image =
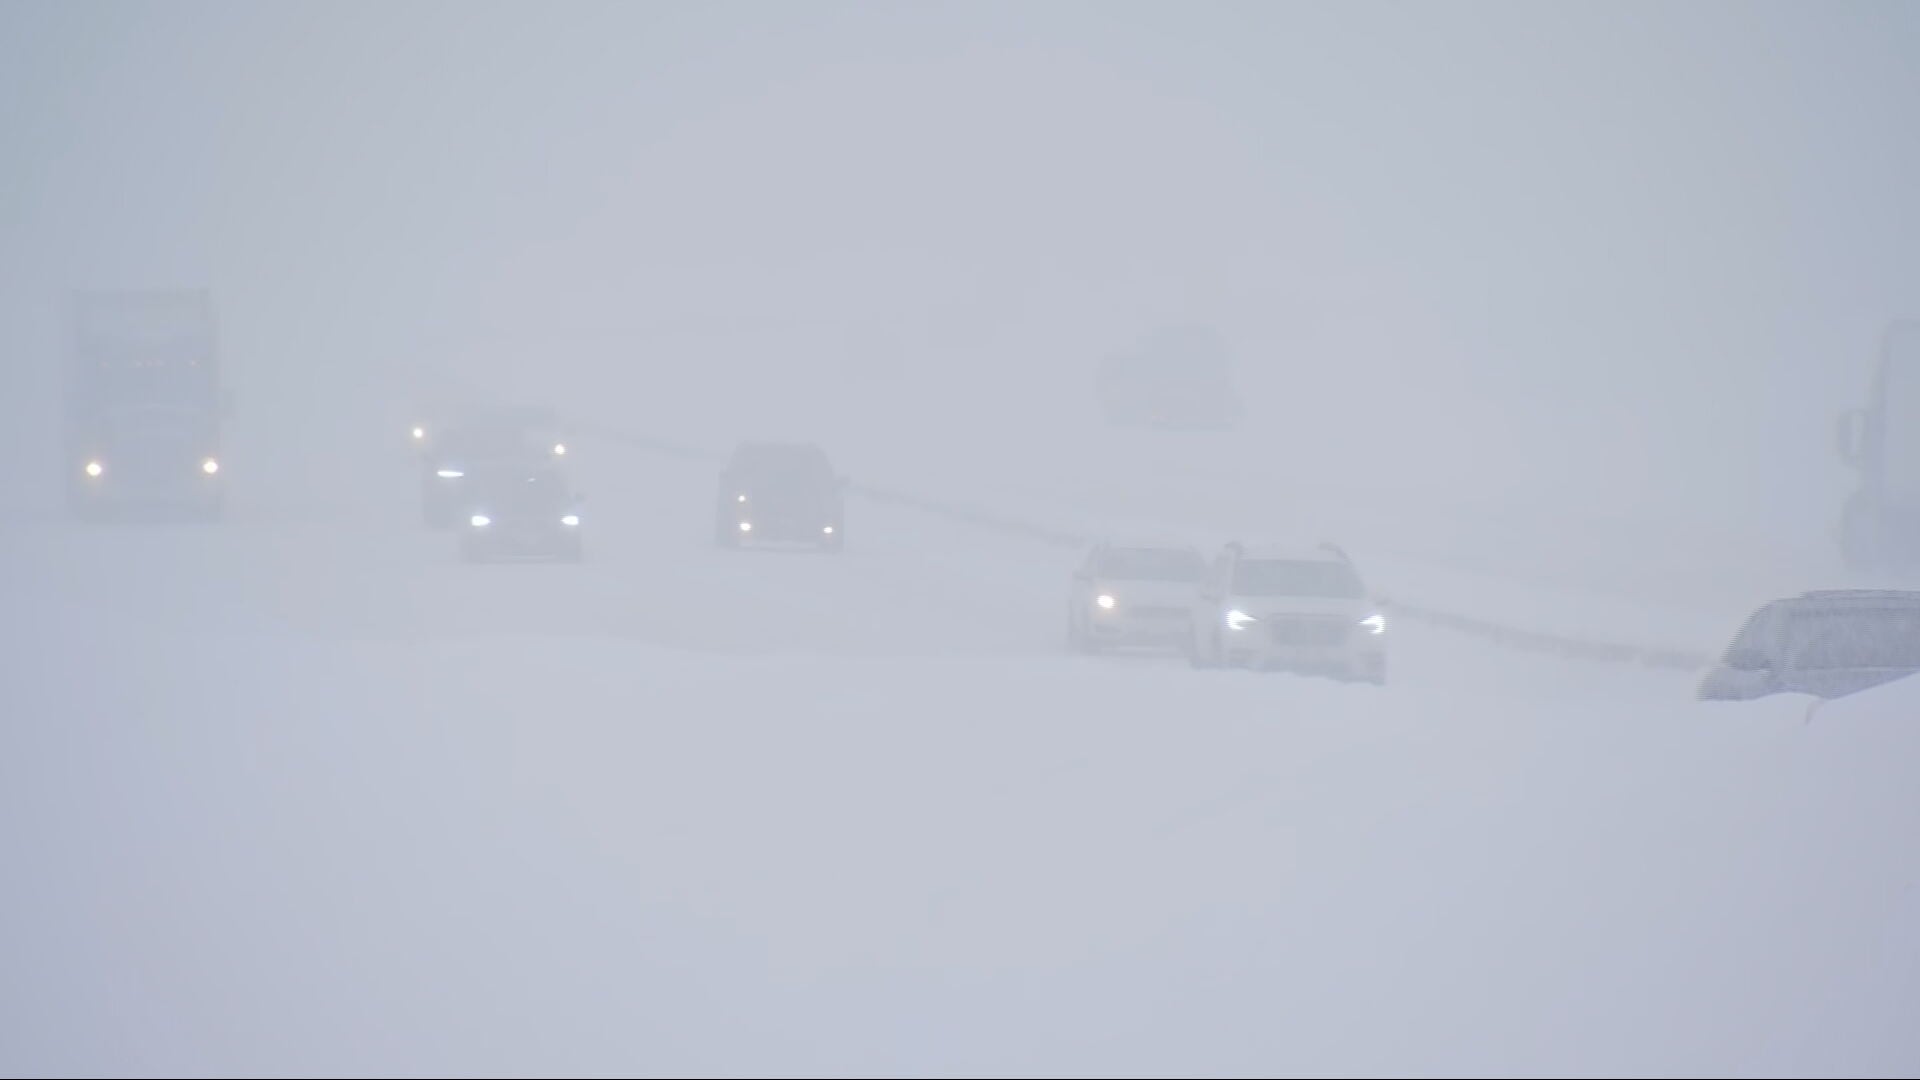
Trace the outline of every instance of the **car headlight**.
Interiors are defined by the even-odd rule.
[[[439,478],[444,479],[457,479],[465,477],[464,471],[452,468],[442,468],[437,470],[435,475]]]
[[[425,429],[420,426],[416,426],[411,429],[410,435],[415,442],[424,441],[426,434]]]
[[[749,500],[745,493],[737,495],[736,502],[744,504]]]
[[[84,467],[84,474],[91,478],[98,478],[103,475],[104,467],[98,460],[87,462]]]
[[[219,462],[214,458],[210,457],[203,460],[201,464],[201,471],[209,476],[217,474],[220,468]]]
[[[567,447],[562,443],[557,443],[552,447],[554,455],[559,456],[563,456],[567,454]]]
[[[823,526],[823,535],[827,535],[830,536],[834,534],[835,530],[832,525]]]
[[[1243,611],[1234,609],[1226,613],[1225,620],[1229,629],[1238,631],[1257,621],[1254,617]]]
[[[752,524],[749,522],[743,521],[739,523],[739,530],[744,533],[752,531]]]
[[[470,525],[475,528],[483,528],[488,527],[491,523],[491,519],[487,515],[481,514],[475,514],[470,519]]]
[[[1113,596],[1106,594],[1101,594],[1094,599],[1097,606],[1104,610],[1112,610],[1116,605],[1116,600]]]
[[[1370,633],[1375,635],[1384,634],[1386,627],[1386,622],[1382,614],[1373,614],[1360,621],[1359,625],[1364,628]]]
[[[567,514],[560,519],[563,526],[574,527],[579,525],[580,521],[579,515],[571,514]]]

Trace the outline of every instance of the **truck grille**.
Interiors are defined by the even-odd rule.
[[[1277,644],[1293,646],[1334,646],[1344,642],[1348,628],[1344,620],[1326,616],[1300,617],[1275,616],[1266,620],[1272,641]]]
[[[1149,605],[1127,608],[1128,613],[1137,618],[1153,620],[1170,620],[1183,619],[1189,617],[1189,611],[1186,607],[1158,605]]]

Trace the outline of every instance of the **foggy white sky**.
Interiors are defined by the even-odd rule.
[[[97,3],[0,1],[0,613],[0,1055],[0,1072],[709,1071],[1328,1073],[1913,1073],[1916,680],[1811,715],[1799,697],[1703,706],[1693,673],[1535,653],[1421,621],[1422,606],[1537,633],[1708,652],[1760,603],[1836,571],[1831,531],[1850,481],[1830,440],[1835,410],[1860,403],[1885,322],[1920,315],[1920,6],[1913,3]],[[853,495],[843,558],[733,558],[712,549],[713,466],[586,436],[565,459],[590,496],[584,567],[465,567],[452,535],[422,529],[411,426],[423,405],[470,387],[719,451],[739,435],[817,438],[850,477],[1015,520],[1003,533]],[[1059,620],[1075,555],[1019,528],[1333,538],[1355,553],[1394,624],[1392,687],[1200,675],[1179,658],[1067,657]],[[216,293],[236,408],[218,450],[229,515],[207,528],[89,529],[61,515],[61,300],[69,286],[206,285]],[[1228,434],[1111,429],[1091,403],[1094,361],[1169,321],[1211,323],[1235,348],[1249,419]]]
[[[1553,491],[1623,515],[1713,495],[1759,520],[1830,519],[1846,482],[1827,441],[1832,411],[1859,398],[1883,321],[1920,308],[1919,14],[1905,4],[1438,4],[422,5],[9,5],[0,10],[0,151],[11,367],[50,351],[58,289],[70,283],[208,279],[218,290],[243,393],[392,394],[383,373],[422,362],[549,384],[555,399],[704,395],[886,369],[885,395],[1002,395],[1029,410],[1077,405],[1091,359],[1166,318],[1209,321],[1231,336],[1266,424],[1332,438],[1363,430],[1338,465],[1362,483],[1457,484],[1462,494]]]

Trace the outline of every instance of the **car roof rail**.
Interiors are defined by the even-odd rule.
[[[1344,562],[1351,564],[1352,560],[1345,550],[1337,544],[1330,542],[1322,542],[1319,546],[1320,549],[1331,553]]]

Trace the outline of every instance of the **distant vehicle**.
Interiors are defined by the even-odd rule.
[[[1200,327],[1176,327],[1153,334],[1131,352],[1104,358],[1097,367],[1095,385],[1097,399],[1110,425],[1178,429],[1226,429],[1237,425],[1244,412],[1235,384],[1227,348],[1217,334]]]
[[[542,409],[504,409],[482,415],[442,430],[420,423],[410,433],[421,454],[422,513],[428,527],[442,529],[454,527],[469,515],[479,475],[491,472],[534,469],[546,465],[559,466],[572,452],[558,422],[550,411]]]
[[[584,498],[572,490],[563,471],[552,467],[532,470],[508,469],[489,470],[477,476],[462,542],[462,554],[468,562],[522,561],[552,561],[581,562],[584,558],[581,509]]]
[[[1330,544],[1307,550],[1228,544],[1217,556],[1199,586],[1187,652],[1195,668],[1244,667],[1318,673],[1382,685],[1387,677],[1386,622],[1348,556]]]
[[[1863,571],[1920,563],[1920,321],[1892,322],[1883,336],[1881,354],[1866,407],[1841,414],[1835,436],[1841,457],[1860,474],[1860,484],[1847,501],[1841,517],[1841,547],[1848,566]]]
[[[1704,675],[1697,694],[1701,700],[1745,700],[1781,693],[1805,693],[1821,698],[1837,698],[1920,672],[1920,592],[1888,590],[1837,590],[1812,592],[1767,603],[1749,617],[1717,664]]]
[[[841,552],[845,542],[844,483],[821,448],[811,443],[777,442],[746,442],[737,446],[725,466],[718,485],[715,510],[715,545],[728,548],[772,542],[805,544],[830,552]]]
[[[172,511],[214,520],[223,514],[227,480],[221,444],[222,417],[229,410],[222,386],[214,307],[207,290],[90,291],[75,294],[66,383],[66,474],[70,506],[78,517],[92,518],[110,511]]]
[[[1143,645],[1181,649],[1188,639],[1195,593],[1206,568],[1206,560],[1197,548],[1180,545],[1121,545],[1103,542],[1090,549],[1072,579],[1068,609],[1068,641],[1075,651],[1092,652],[1111,646]]]

